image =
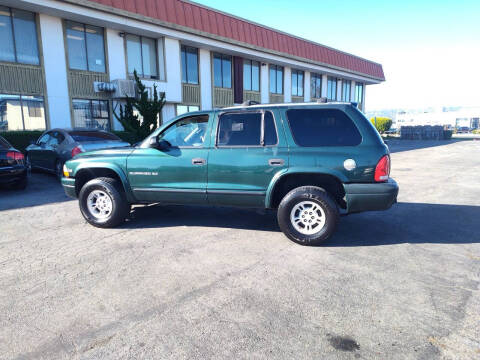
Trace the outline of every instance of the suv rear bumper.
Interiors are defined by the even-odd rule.
[[[64,189],[66,195],[72,198],[77,198],[75,186],[75,180],[74,178],[70,178],[62,177],[61,182]]]
[[[393,179],[389,179],[388,182],[382,183],[360,183],[344,184],[345,192],[345,196],[347,204],[347,213],[351,213],[367,211],[374,211],[387,210],[396,202],[399,189],[398,184]]]

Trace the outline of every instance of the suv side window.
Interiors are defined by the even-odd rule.
[[[343,111],[336,109],[291,109],[286,112],[291,131],[296,144],[300,146],[309,147],[338,146],[355,146],[360,144],[362,140],[362,136],[354,123]]]
[[[200,147],[203,145],[209,117],[208,115],[202,115],[198,116],[195,116],[184,118],[176,122],[160,134],[159,140],[166,140],[174,147]]]
[[[270,111],[265,111],[263,117],[263,134],[262,131],[262,112],[227,113],[220,115],[217,136],[217,146],[263,146],[276,145],[278,141],[273,115]]]

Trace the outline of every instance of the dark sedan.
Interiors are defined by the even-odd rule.
[[[21,152],[11,146],[4,138],[0,136],[0,185],[6,185],[18,189],[23,189],[27,186],[28,178],[27,165],[26,167],[24,156]]]
[[[60,179],[62,175],[63,164],[77,154],[83,152],[101,149],[119,147],[128,147],[130,144],[121,140],[120,138],[113,134],[102,130],[80,129],[54,129],[44,132],[35,143],[28,146],[26,150],[26,162],[33,169],[40,169],[49,171],[55,173]]]

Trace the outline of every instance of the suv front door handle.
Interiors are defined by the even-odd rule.
[[[285,163],[286,162],[282,159],[269,159],[269,165],[272,166],[283,166]]]
[[[204,165],[206,164],[206,160],[202,158],[193,158],[192,160],[192,164],[195,165]]]

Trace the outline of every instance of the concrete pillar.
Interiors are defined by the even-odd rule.
[[[307,71],[305,71],[304,74],[304,101],[306,102],[310,102],[311,100],[311,73]]]
[[[366,86],[367,85],[363,84],[362,100],[362,107],[361,109],[364,113],[365,111],[365,100]]]
[[[165,104],[163,108],[162,109],[162,118],[163,124],[169,123],[176,115],[176,111],[175,104]]]
[[[212,75],[211,58],[210,51],[205,49],[200,49],[199,52],[200,83],[201,95],[201,110],[208,110],[212,109],[213,104],[212,93]]]
[[[355,98],[355,83],[356,85],[355,81],[352,80],[351,83],[351,91],[350,98],[351,102],[355,102],[356,101]]]
[[[284,67],[284,102],[289,103],[292,101],[292,95],[291,76],[291,68],[289,67]]]
[[[270,101],[269,93],[270,89],[269,78],[269,68],[268,64],[264,63],[263,62],[260,68],[260,77],[261,103],[264,104],[268,104]]]
[[[337,79],[337,101],[342,101],[342,79]]]
[[[164,42],[166,77],[166,82],[156,82],[159,91],[164,91],[166,95],[166,102],[180,103],[182,100],[181,68],[180,49],[180,43],[177,39],[165,38]]]
[[[43,14],[39,14],[39,20],[40,24],[43,55],[46,83],[48,107],[49,119],[49,128],[62,127],[72,127],[70,108],[70,103],[68,87],[67,68],[64,45],[62,19]]]
[[[321,97],[327,97],[327,92],[328,76],[326,74],[322,74],[322,82]]]

